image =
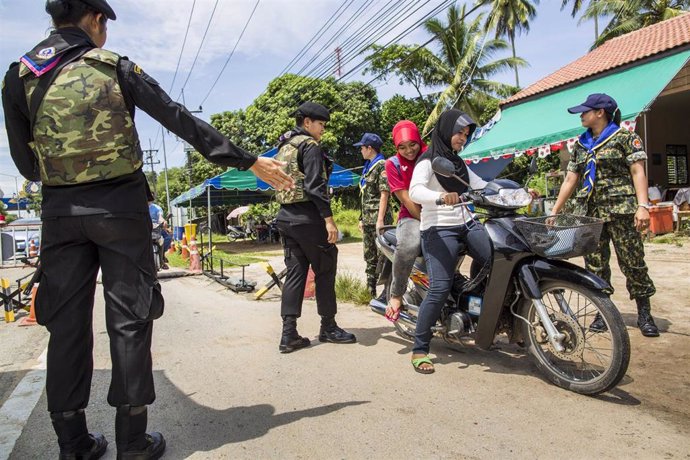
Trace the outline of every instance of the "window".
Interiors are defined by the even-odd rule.
[[[688,184],[688,167],[687,146],[683,145],[666,145],[667,161],[668,185],[684,185]]]

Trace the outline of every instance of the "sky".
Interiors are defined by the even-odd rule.
[[[246,107],[263,92],[269,82],[280,74],[312,37],[336,11],[342,12],[332,25],[291,71],[297,71],[310,62],[317,62],[343,42],[380,9],[386,6],[388,0],[353,0],[346,9],[340,8],[344,0],[260,0],[251,21],[247,22],[258,0],[126,0],[107,0],[116,12],[117,20],[108,22],[108,40],[105,47],[134,61],[159,82],[172,98],[182,102],[181,91],[184,83],[184,101],[190,110],[197,110],[236,45],[236,50],[198,116],[208,122],[212,114]],[[593,23],[572,19],[568,10],[560,11],[561,0],[541,0],[529,32],[516,38],[517,55],[529,61],[529,67],[520,70],[520,83],[524,88],[587,53],[594,37]],[[5,69],[49,34],[51,25],[42,0],[0,0],[0,68]],[[20,187],[23,181],[10,157],[4,114],[0,113],[0,188],[8,196],[15,192],[15,177]],[[162,139],[160,126],[140,109],[134,118],[143,148],[158,148],[156,171],[163,171]],[[420,1],[409,17],[399,16],[400,24],[376,42],[383,45],[402,32],[408,30],[443,0]],[[184,165],[183,144],[174,135],[165,133],[165,142],[168,167]],[[402,86],[393,78],[387,83],[376,82],[379,100],[383,102],[397,93],[411,96],[415,94],[411,88]],[[400,42],[420,44],[430,38],[420,27],[410,33]],[[372,75],[354,74],[344,81],[371,81]],[[494,77],[499,81],[514,83],[514,76],[512,71]],[[343,67],[345,73],[363,60],[361,55]],[[358,11],[363,12],[348,28],[343,25]],[[316,54],[335,35],[339,34],[320,56]],[[193,4],[189,33],[183,50],[184,38]],[[211,17],[210,26],[200,49],[205,31]],[[239,36],[246,24],[247,29],[238,43]],[[436,16],[445,21],[445,11]],[[174,74],[179,60],[179,71]]]

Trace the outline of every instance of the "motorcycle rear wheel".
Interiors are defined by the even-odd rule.
[[[617,385],[627,372],[630,356],[630,346],[629,337],[620,313],[608,296],[576,284],[563,281],[545,281],[540,283],[541,290],[544,294],[542,300],[556,329],[567,337],[563,341],[566,350],[559,352],[552,347],[547,338],[533,303],[529,299],[525,299],[520,310],[522,316],[529,320],[530,326],[522,320],[523,334],[527,347],[537,366],[549,380],[558,386],[580,394],[593,395],[608,391]],[[607,326],[606,331],[596,331],[590,328],[598,312]],[[566,302],[571,312],[564,312],[559,302],[559,298]]]

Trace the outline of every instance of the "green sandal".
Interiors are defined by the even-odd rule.
[[[423,374],[431,374],[435,372],[435,370],[433,366],[433,362],[431,360],[428,355],[421,358],[412,359],[411,362],[416,372]],[[432,366],[431,368],[425,368],[419,367],[423,364],[428,364]]]

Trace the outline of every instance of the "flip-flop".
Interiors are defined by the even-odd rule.
[[[416,372],[423,374],[431,374],[435,372],[435,370],[433,366],[433,362],[431,360],[428,355],[420,358],[412,359],[411,362]],[[433,367],[429,368],[423,368],[419,367],[423,364],[429,364]]]
[[[402,303],[401,305],[398,309],[394,311],[393,315],[389,316],[388,314],[385,314],[386,319],[393,323],[397,321],[399,317],[400,313],[402,309]],[[387,311],[389,308],[393,309],[393,307],[388,302],[386,309]]]

